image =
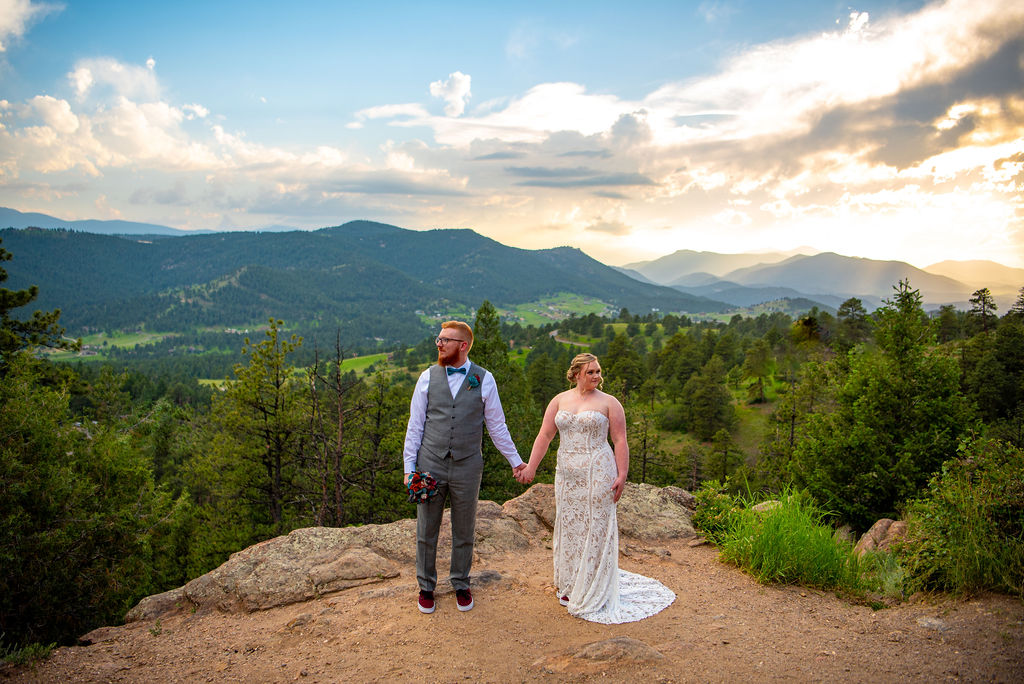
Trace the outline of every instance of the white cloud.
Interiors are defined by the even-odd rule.
[[[948,0],[915,13],[872,24],[865,13],[851,13],[848,25],[842,30],[804,38],[761,45],[734,58],[721,73],[691,82],[664,86],[643,100],[662,144],[674,144],[713,136],[736,138],[799,132],[818,120],[822,112],[838,106],[861,103],[894,94],[900,90],[940,79],[949,71],[993,53],[1009,37],[1020,34],[1024,20],[1024,5],[993,0]],[[702,131],[674,124],[676,117],[713,112],[730,114]]]
[[[446,103],[445,112],[449,117],[457,117],[462,115],[465,110],[466,103],[471,95],[471,77],[459,71],[450,74],[448,79],[444,81],[435,81],[431,83],[429,89],[432,96],[442,99]]]
[[[355,113],[356,123],[360,123],[368,119],[393,118],[402,117],[425,118],[430,115],[423,106],[417,103],[409,103],[405,104],[400,104],[384,105],[366,108]]]
[[[69,103],[64,100],[59,100],[50,96],[36,96],[29,103],[30,108],[40,117],[45,125],[51,127],[59,134],[65,135],[74,133],[79,127],[79,119],[72,111]]]
[[[903,249],[933,243],[967,258],[982,258],[974,245],[1024,262],[1021,240],[1024,211],[1024,97],[993,89],[1006,72],[979,79],[978,68],[1013,37],[1024,35],[1024,6],[992,0],[951,0],[902,17],[878,19],[853,11],[836,31],[757,46],[723,64],[718,74],[662,86],[635,101],[570,82],[545,83],[468,108],[472,79],[459,71],[431,84],[424,101],[361,108],[344,127],[363,131],[347,146],[275,146],[228,127],[202,104],[167,102],[151,57],[144,66],[107,59],[82,60],[67,74],[72,91],[67,100],[43,94],[20,103],[0,103],[0,179],[37,174],[98,193],[83,177],[146,178],[152,188],[167,187],[185,177],[193,182],[166,196],[166,205],[191,206],[187,219],[217,226],[230,211],[232,225],[251,225],[252,216],[274,214],[276,222],[309,225],[301,216],[364,216],[408,226],[470,226],[516,246],[545,247],[572,241],[613,264],[688,247],[729,251],[808,244],[849,253]],[[354,146],[372,137],[374,120],[389,125],[389,141],[358,153]],[[555,39],[545,32],[532,46],[524,33],[519,55],[526,58]],[[26,193],[57,195],[36,176],[19,183]],[[103,190],[114,207],[119,194],[109,180]],[[705,3],[704,12],[722,12],[729,5]],[[975,224],[987,230],[985,243],[972,235]]]
[[[62,11],[64,7],[62,4],[50,3],[34,3],[29,0],[3,0],[0,4],[0,53],[7,51],[10,40],[22,38],[30,25],[48,14]]]
[[[160,89],[155,70],[148,62],[146,67],[127,64],[111,58],[91,58],[78,61],[67,77],[79,98],[83,98],[91,94],[97,89],[107,89],[114,94],[133,99],[154,100],[160,97]]]
[[[209,110],[205,107],[199,104],[191,104],[182,106],[182,109],[185,113],[185,118],[188,120],[199,118],[199,119],[206,118],[209,114]]]

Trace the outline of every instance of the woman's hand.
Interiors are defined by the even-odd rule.
[[[518,474],[516,479],[522,484],[528,484],[533,481],[537,467],[531,467],[528,463]]]
[[[613,500],[617,503],[621,496],[623,492],[626,480],[625,476],[617,477],[613,483],[612,487],[613,493]]]

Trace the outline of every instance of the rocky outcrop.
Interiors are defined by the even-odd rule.
[[[223,565],[179,588],[143,599],[126,614],[126,621],[148,620],[182,611],[251,612],[308,600],[354,587],[377,583],[414,569],[416,522],[412,518],[381,525],[341,528],[308,527],[259,543],[232,555]],[[478,502],[475,553],[482,558],[514,552],[549,541],[555,514],[553,485],[539,484],[501,506],[491,501]],[[684,490],[674,487],[661,488],[628,483],[618,506],[618,519],[621,535],[643,541],[695,536],[691,521],[694,497]],[[451,545],[450,519],[446,510],[438,546],[438,567],[447,566]]]
[[[884,551],[889,549],[894,542],[905,537],[907,529],[906,523],[902,521],[895,521],[886,517],[877,521],[861,538],[857,543],[854,550],[859,557],[870,551]]]

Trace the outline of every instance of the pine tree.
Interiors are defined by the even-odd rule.
[[[969,315],[980,322],[981,327],[984,332],[988,332],[996,317],[995,312],[998,308],[992,295],[988,288],[981,288],[973,293],[970,299],[971,307]]]
[[[491,303],[485,300],[478,309],[473,327],[474,342],[469,354],[471,360],[491,372],[497,385],[508,428],[521,457],[528,455],[538,422],[538,412],[535,408],[522,368],[510,359],[507,345],[502,338],[498,313]],[[481,488],[481,498],[503,501],[519,493],[521,489],[514,479],[506,460],[486,437],[483,445],[485,466]]]
[[[26,289],[14,291],[0,286],[0,378],[4,375],[10,355],[24,349],[39,346],[62,349],[80,349],[80,340],[67,340],[63,337],[65,330],[58,323],[61,313],[60,308],[49,312],[35,311],[30,319],[22,320],[12,317],[11,312],[29,304],[38,297],[38,287],[33,285]],[[13,255],[0,246],[0,262],[12,260]],[[8,272],[0,266],[0,285],[8,279]]]

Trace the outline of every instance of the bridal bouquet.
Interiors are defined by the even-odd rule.
[[[436,481],[428,472],[414,471],[411,475],[408,485],[408,500],[412,503],[425,503],[432,497],[437,494]]]

